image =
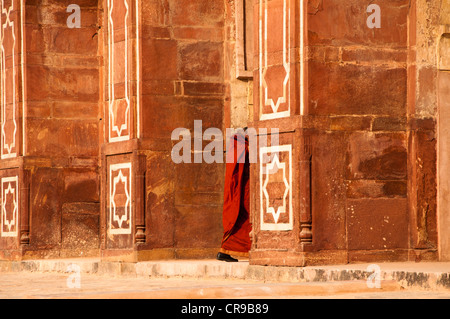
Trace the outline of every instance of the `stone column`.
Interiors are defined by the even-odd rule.
[[[204,0],[158,0],[152,1],[130,0],[104,0],[104,25],[105,89],[105,134],[102,149],[102,256],[106,259],[137,261],[135,260],[214,257],[220,247],[222,232],[221,224],[224,164],[218,163],[193,162],[202,155],[202,150],[192,150],[189,162],[175,164],[172,158],[172,148],[178,141],[172,141],[172,132],[179,128],[191,135],[192,145],[198,145],[202,136],[193,137],[195,120],[202,121],[202,131],[212,127],[222,128],[225,90],[223,82],[224,64],[224,2]]]
[[[1,153],[0,168],[2,209],[1,213],[0,258],[12,259],[87,256],[99,256],[99,204],[98,162],[99,60],[97,55],[98,1],[87,1],[81,7],[82,22],[79,28],[69,28],[66,21],[68,17],[67,6],[59,1],[34,2],[22,0],[3,0],[1,4],[0,16],[1,34]]]
[[[0,258],[17,259],[21,257],[23,246],[29,243],[26,239],[22,244],[20,239],[23,231],[27,237],[28,223],[28,211],[26,203],[22,199],[24,186],[28,183],[22,178],[23,164],[22,160],[25,149],[23,130],[24,126],[23,116],[25,107],[24,98],[25,94],[24,81],[24,40],[23,36],[24,20],[24,10],[23,1],[1,1],[0,38],[1,55],[0,59],[1,98],[0,102],[1,112],[1,128],[0,132],[1,144],[1,162],[0,177],[1,201]]]
[[[254,225],[254,239],[250,262],[257,264],[304,265],[304,251],[308,251],[314,236],[312,229],[310,177],[311,149],[309,133],[301,122],[306,113],[305,94],[306,65],[305,61],[306,27],[306,1],[277,0],[271,1],[262,0],[255,2],[254,8],[257,19],[254,26],[257,52],[255,62],[257,66],[254,76],[255,82],[254,96],[255,102],[253,125],[259,131],[259,155],[257,167],[251,171],[255,186]],[[267,143],[262,142],[267,136]]]
[[[439,45],[437,61],[438,69],[438,116],[438,179],[439,183],[438,188],[438,218],[439,250],[439,259],[442,261],[450,261],[450,204],[448,196],[450,190],[449,175],[449,158],[450,132],[448,128],[448,123],[450,119],[450,24],[450,1],[446,0],[441,0],[440,19],[442,34],[439,40]]]
[[[133,261],[137,242],[145,242],[145,221],[142,213],[144,206],[143,192],[145,185],[142,181],[145,172],[139,152],[140,148],[139,144],[142,130],[141,123],[141,46],[140,0],[105,0],[104,5],[104,48],[103,53],[105,64],[104,74],[105,88],[104,96],[105,100],[104,107],[105,133],[102,149],[102,216],[101,224],[102,256],[106,258],[127,258]]]
[[[259,150],[259,163],[252,168],[252,177],[255,193],[254,213],[255,231],[250,261],[255,264],[299,266],[328,263],[366,262],[381,260],[408,260],[410,253],[410,242],[407,182],[408,175],[407,93],[408,23],[410,14],[408,1],[378,1],[379,15],[371,9],[370,1],[345,0],[319,1],[260,0],[255,5],[255,13],[258,17],[255,35],[256,51],[254,128],[279,129],[279,144],[274,146],[269,142]],[[377,19],[381,24],[373,24],[371,19]]]

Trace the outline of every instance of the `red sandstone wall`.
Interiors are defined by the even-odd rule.
[[[303,64],[297,42],[301,34],[293,31],[290,41],[291,59],[297,62],[289,81],[296,84],[288,94],[291,110],[286,117],[279,112],[276,119],[263,121],[263,114],[272,112],[263,99],[282,96],[280,74],[286,74],[270,66],[261,73],[261,61],[254,76],[264,76],[263,89],[259,96],[255,96],[255,122],[262,127],[281,127],[280,140],[293,145],[293,160],[296,164],[296,150],[303,151],[304,135],[311,136],[311,170],[312,242],[307,248],[301,247],[302,237],[298,232],[302,225],[306,192],[293,194],[294,205],[293,226],[289,231],[271,231],[257,229],[252,255],[254,263],[271,264],[296,264],[328,262],[354,262],[384,260],[405,260],[419,258],[437,259],[436,213],[436,151],[434,114],[411,113],[409,99],[416,97],[419,105],[436,96],[436,83],[432,68],[421,65],[419,75],[420,91],[416,93],[415,60],[415,50],[416,12],[416,7],[408,1],[378,1],[381,11],[381,28],[369,29],[366,23],[370,1],[305,1],[305,58]],[[259,33],[256,48],[276,64],[282,61],[281,41],[270,27],[267,36],[268,50]],[[297,23],[301,10],[292,1],[268,2],[267,20],[269,25],[281,24],[284,7],[291,7],[291,22],[294,15]],[[294,177],[289,192],[305,183],[302,164],[294,170]],[[294,90],[302,76],[301,64],[306,67],[304,87],[305,105],[301,107],[301,92]],[[259,204],[260,197],[257,193],[253,208],[256,224],[264,217],[258,217],[266,204]],[[254,184],[257,189],[262,187],[259,177],[260,171],[254,167]],[[264,195],[263,198],[281,198],[285,188],[281,187],[278,195]],[[254,23],[260,22],[264,30],[265,16],[260,13]],[[278,112],[290,110],[281,102]],[[261,88],[257,79],[255,93]],[[255,14],[264,9],[255,6]],[[436,19],[431,12],[430,19],[436,23]],[[291,160],[283,160],[287,168]],[[285,253],[279,251],[280,247],[286,249]],[[265,185],[262,194],[268,189]]]
[[[68,1],[26,1],[23,29],[15,28],[17,46],[13,47],[12,37],[6,37],[3,45],[10,50],[3,68],[8,93],[2,105],[6,115],[0,171],[3,207],[9,219],[17,206],[19,223],[12,226],[15,237],[0,237],[0,258],[41,257],[96,255],[101,247],[104,257],[140,259],[212,257],[220,246],[224,165],[217,164],[174,164],[169,153],[176,142],[169,139],[174,128],[186,127],[193,134],[194,120],[203,120],[203,129],[211,127],[247,126],[281,129],[280,143],[285,146],[278,159],[284,170],[266,190],[270,201],[261,206],[262,182],[259,163],[252,166],[252,221],[254,225],[252,259],[253,263],[302,265],[310,263],[392,260],[436,259],[438,242],[436,207],[436,140],[437,78],[435,42],[439,34],[440,1],[379,0],[382,20],[380,29],[369,29],[366,24],[368,0],[316,0],[304,2],[304,57],[301,61],[299,1],[288,0],[254,1],[254,103],[247,101],[253,91],[247,82],[236,79],[236,50],[240,40],[236,35],[236,0],[151,0],[79,1],[82,11],[82,28],[70,30],[66,25]],[[261,98],[282,96],[285,67],[283,63],[283,27],[287,28],[287,56],[290,64],[287,102],[281,102],[279,112],[289,111],[289,115],[273,119],[260,117],[273,111],[270,106],[261,104]],[[259,57],[260,39],[260,2],[268,4],[268,66],[260,73]],[[286,187],[283,177],[288,181],[287,212],[278,219],[287,230],[278,230],[270,214],[260,215],[262,206],[282,205]],[[6,5],[14,4],[10,19],[22,25],[23,1],[11,0]],[[260,92],[261,75],[266,82],[267,92]],[[14,140],[18,143],[8,151],[4,146]],[[266,229],[260,229],[261,216]]]
[[[367,15],[365,11],[370,2],[348,1],[343,6],[342,1],[323,1],[318,9],[309,6],[308,19],[308,44],[310,54],[308,64],[308,102],[309,114],[329,116],[329,125],[313,145],[313,203],[317,203],[314,209],[317,225],[312,227],[318,249],[349,249],[349,261],[364,261],[364,250],[371,250],[388,258],[405,258],[401,251],[408,247],[407,187],[406,87],[407,79],[406,65],[408,1],[377,1],[382,10],[381,29],[369,29],[366,24]]]
[[[142,5],[143,23],[142,40],[143,60],[143,102],[145,107],[143,114],[144,138],[155,146],[146,152],[148,177],[146,197],[147,203],[148,247],[152,249],[176,248],[174,252],[168,253],[178,257],[213,256],[220,245],[222,233],[222,198],[224,167],[220,164],[174,164],[170,156],[170,151],[173,145],[168,139],[175,128],[183,127],[189,129],[193,137],[194,120],[203,120],[203,130],[212,127],[222,128],[225,92],[224,87],[224,51],[223,47],[224,31],[224,1],[190,0],[171,0],[167,1],[149,1]]]
[[[83,14],[82,24],[80,29],[68,29],[66,22],[68,1],[21,1],[16,0],[2,2],[6,11],[10,10],[9,21],[14,21],[15,41],[1,44],[15,51],[16,65],[15,91],[8,85],[3,93],[10,92],[16,96],[16,113],[11,113],[4,134],[9,144],[12,131],[16,133],[16,145],[13,150],[16,154],[2,160],[2,175],[5,188],[12,173],[17,177],[16,182],[8,184],[14,188],[15,201],[7,202],[6,215],[15,207],[18,219],[15,224],[19,231],[14,237],[0,240],[0,249],[15,249],[28,258],[46,256],[56,257],[97,255],[99,246],[99,178],[98,174],[99,134],[99,68],[98,39],[95,35],[98,30],[98,1],[85,1],[80,4]],[[1,18],[2,23],[7,23],[8,17],[4,13]],[[1,79],[8,81],[12,78],[8,74]],[[11,258],[12,254],[8,250],[5,254]],[[14,121],[15,131],[11,125]]]
[[[26,146],[27,166],[31,168],[31,192],[30,196],[31,218],[31,249],[44,249],[55,250],[55,256],[66,254],[85,255],[91,253],[97,254],[98,247],[99,213],[98,141],[99,127],[99,71],[98,38],[95,34],[98,30],[98,1],[85,1],[80,4],[82,12],[82,24],[80,29],[68,29],[66,22],[67,16],[66,9],[69,1],[26,1],[27,18],[25,27],[27,55],[26,62],[27,107],[26,112]]]
[[[105,140],[104,179],[104,199],[107,206],[104,215],[106,219],[102,224],[106,249],[105,256],[121,255],[120,250],[129,251],[138,250],[140,258],[184,258],[214,256],[220,244],[222,233],[222,198],[224,167],[220,164],[174,164],[171,157],[171,149],[176,142],[171,141],[171,132],[177,128],[185,128],[193,132],[194,120],[202,120],[204,130],[211,127],[222,128],[225,92],[224,85],[224,55],[223,51],[224,25],[223,17],[224,3],[220,1],[181,1],[154,0],[139,2],[140,16],[136,18],[135,1],[127,1],[129,8],[129,42],[131,46],[138,45],[140,58],[134,58],[135,49],[128,50],[131,80],[131,96],[140,96],[140,103],[134,101],[130,120],[133,133],[129,141],[117,142]],[[145,240],[136,247],[134,229],[128,235],[113,235],[107,230],[111,194],[107,194],[111,184],[108,173],[112,164],[131,162],[131,152],[143,156],[146,162],[145,188],[141,200],[145,201]],[[121,32],[118,20],[120,13],[113,14],[115,33]],[[108,85],[107,71],[111,66],[105,63],[104,82]],[[104,2],[104,22],[109,20],[107,6]],[[119,68],[124,62],[123,57],[118,56],[115,63]],[[130,198],[140,198],[135,187]],[[115,48],[120,48],[122,39],[116,39]],[[136,34],[135,20],[139,21],[138,38]],[[104,52],[108,52],[108,44],[105,39]],[[117,91],[121,88],[116,83]]]

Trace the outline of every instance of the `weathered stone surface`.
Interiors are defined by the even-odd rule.
[[[377,2],[381,9],[381,29],[367,29],[366,21],[370,14],[365,12],[370,3],[369,1],[347,0],[345,7],[340,0],[333,0],[331,1],[316,1],[318,5],[314,9],[309,11],[309,37],[311,45],[322,44],[345,45],[351,44],[366,45],[376,44],[381,46],[386,45],[406,46],[407,34],[407,30],[408,0],[395,1],[383,0]]]
[[[142,47],[149,60],[158,60],[158,63],[143,63],[143,81],[152,80],[171,80],[178,79],[178,70],[176,62],[177,60],[177,42],[170,39],[161,39],[145,38],[142,42]]]
[[[448,57],[448,53],[450,50],[450,33],[445,33],[447,34],[443,34],[440,40],[439,47],[439,66],[440,70],[450,70],[450,58]],[[449,21],[450,19],[450,8],[449,10]],[[450,25],[450,20],[449,23]]]
[[[370,198],[393,197],[406,197],[407,193],[407,186],[406,181],[391,181],[369,180],[346,180],[347,192],[347,198]]]
[[[380,115],[401,116],[405,116],[406,88],[406,70],[403,68],[395,68],[391,69],[383,68],[373,68],[369,66],[329,64],[314,62],[309,62],[309,99],[308,103],[311,114],[326,115],[336,115],[353,114],[358,115],[373,114]]]
[[[347,200],[347,208],[346,213],[348,237],[348,249],[353,250],[378,250],[398,248],[408,248],[407,206],[406,199],[365,199],[353,200]]]
[[[2,115],[0,177],[3,222],[0,237],[0,258],[43,258],[98,254],[111,260],[134,261],[159,258],[210,258],[221,245],[224,163],[175,164],[171,158],[173,129],[187,128],[194,143],[194,120],[202,120],[202,129],[252,126],[280,130],[279,157],[271,157],[271,165],[280,165],[273,175],[265,162],[251,166],[251,219],[254,224],[252,264],[298,266],[342,262],[409,260],[448,258],[446,206],[446,111],[448,66],[447,1],[380,0],[381,29],[367,27],[369,1],[207,0],[84,0],[77,3],[81,8],[81,28],[70,29],[66,23],[70,1],[47,1],[14,2],[14,10],[1,15],[2,26],[8,16],[17,28],[4,27],[2,39]],[[271,213],[259,214],[267,207],[282,207],[278,220]],[[258,153],[275,154],[277,147],[271,143]],[[200,153],[191,146],[191,158]],[[201,141],[203,149],[210,141]],[[17,223],[13,222],[17,205]]]
[[[439,209],[438,214],[439,222],[438,226],[439,240],[441,244],[440,250],[441,256],[444,260],[450,260],[450,239],[448,234],[445,229],[448,229],[450,224],[450,220],[447,208],[449,204],[448,199],[450,195],[450,190],[449,179],[445,177],[439,179],[438,190],[439,188]],[[439,115],[440,123],[446,123],[450,118],[449,110],[450,92],[450,73],[441,71],[439,74]],[[440,176],[447,176],[448,168],[450,163],[448,162],[449,158],[447,155],[449,151],[450,133],[448,126],[441,124],[439,127],[439,146],[439,166],[438,168]]]
[[[312,153],[313,154],[311,171],[312,185],[313,238],[313,244],[320,250],[332,250],[345,249],[346,245],[345,228],[345,164],[344,150],[346,146],[345,135],[341,133],[334,133],[332,134],[322,134],[314,138]],[[313,221],[321,221],[316,223]]]
[[[77,256],[86,256],[86,250],[100,248],[99,241],[99,203],[69,203],[62,206],[62,249],[67,250],[72,250],[77,252]]]
[[[406,180],[407,174],[407,161],[406,136],[401,133],[394,134],[380,133],[353,133],[349,139],[349,146],[347,156],[347,179],[363,179],[386,180]]]
[[[203,41],[202,42],[190,43],[186,43],[180,47],[178,63],[179,63],[180,77],[187,80],[206,80],[215,81],[220,80],[223,76],[223,65],[222,48],[223,44],[219,42],[216,43]]]

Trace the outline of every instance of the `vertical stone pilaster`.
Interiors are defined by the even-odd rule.
[[[145,206],[146,173],[147,161],[146,156],[134,154],[133,159],[134,166],[136,167],[135,184],[136,195],[135,196],[135,203],[134,207],[135,213],[135,244],[142,244],[146,242],[146,234],[145,236],[146,229]]]
[[[106,73],[104,79],[107,85],[106,99],[104,107],[106,116],[105,129],[107,133],[103,142],[102,153],[102,164],[105,168],[102,173],[102,196],[102,253],[104,257],[134,260],[135,244],[145,242],[145,233],[144,198],[143,193],[145,189],[144,179],[145,169],[145,155],[140,155],[141,119],[141,37],[140,33],[141,23],[140,10],[141,0],[104,0],[104,18],[106,29],[104,45]]]
[[[439,45],[438,56],[439,65],[438,76],[438,104],[439,108],[438,121],[438,135],[439,139],[438,150],[438,168],[439,180],[438,213],[439,255],[441,261],[450,261],[450,235],[448,231],[450,227],[450,216],[448,208],[450,205],[447,194],[450,189],[450,185],[447,177],[450,163],[449,162],[448,146],[450,142],[450,135],[447,128],[447,124],[450,117],[449,111],[450,105],[450,33],[444,33],[441,37]],[[447,7],[443,7],[442,21],[446,21],[448,26],[450,23],[450,9],[448,1],[442,1],[442,4],[447,3]]]
[[[256,47],[258,51],[255,74],[255,90],[254,117],[256,125],[260,130],[260,140],[266,138],[262,132],[267,131],[267,145],[262,144],[259,150],[258,169],[252,169],[257,189],[255,211],[254,237],[256,242],[251,253],[252,262],[292,265],[303,265],[302,251],[312,243],[312,225],[310,195],[310,174],[311,146],[302,126],[302,118],[306,112],[304,100],[305,96],[305,68],[304,53],[306,41],[305,30],[305,11],[306,5],[304,1],[277,0],[269,1],[261,0],[255,7],[258,20],[255,30]]]
[[[29,241],[20,239],[28,227],[28,210],[26,200],[27,192],[23,192],[27,182],[23,178],[22,162],[20,156],[24,154],[20,143],[24,140],[23,136],[24,92],[24,79],[23,50],[24,46],[23,29],[24,6],[22,0],[2,0],[0,11],[0,89],[1,128],[0,133],[1,142],[0,147],[1,160],[0,167],[1,184],[0,239],[0,257],[3,257],[4,251],[9,251],[8,255],[13,259],[19,258],[22,245],[26,245]]]
[[[97,176],[99,94],[98,35],[98,6],[93,1],[82,5],[82,22],[79,29],[70,29],[66,23],[67,6],[59,1],[33,2],[22,0],[5,0],[1,2],[0,19],[1,48],[0,69],[1,148],[0,173],[3,189],[3,236],[0,235],[0,258],[14,259],[40,257],[90,256],[98,254],[98,203]],[[83,241],[77,241],[75,237],[83,237]]]

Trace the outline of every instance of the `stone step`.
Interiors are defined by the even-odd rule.
[[[156,278],[217,279],[237,279],[255,282],[298,283],[362,281],[371,285],[376,285],[378,279],[381,283],[394,282],[401,287],[407,289],[440,290],[450,290],[450,263],[413,263],[407,262],[399,263],[360,264],[337,265],[333,266],[287,267],[280,267],[251,265],[246,261],[241,261],[237,263],[228,263],[215,260],[185,260],[153,261],[133,263],[102,261],[98,259],[60,259],[58,260],[1,261],[0,262],[0,272],[47,272],[66,273],[77,271],[84,273],[108,276],[124,276]]]

